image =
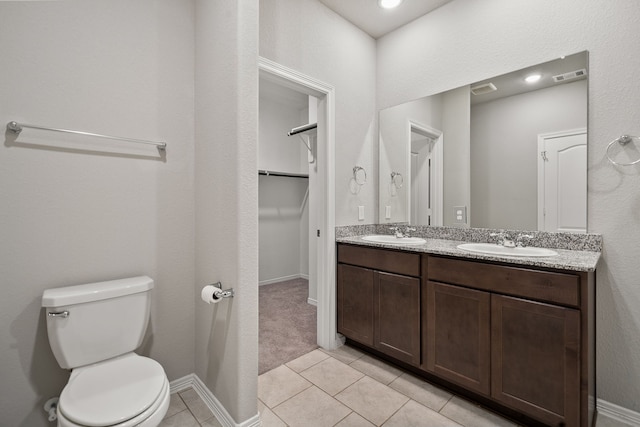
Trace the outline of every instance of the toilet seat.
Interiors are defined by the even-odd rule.
[[[159,363],[151,359],[131,353],[119,357],[73,370],[68,383],[61,394],[58,406],[58,412],[60,416],[60,425],[99,427],[110,426],[120,426],[124,427],[138,425],[158,411],[162,411],[160,421],[165,414],[169,402],[169,384],[163,369]]]

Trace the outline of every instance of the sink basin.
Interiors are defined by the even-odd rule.
[[[399,238],[392,235],[369,235],[362,237],[363,240],[373,242],[386,244],[407,245],[420,245],[426,243],[426,239],[415,237],[405,237]]]
[[[512,248],[490,243],[467,243],[465,244],[461,244],[456,247],[460,249],[471,252],[493,255],[527,257],[546,257],[559,255],[556,251],[547,248],[529,247],[516,247]]]

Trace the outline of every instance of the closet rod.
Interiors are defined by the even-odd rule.
[[[317,123],[313,123],[294,128],[286,134],[289,136],[292,136],[298,134],[304,133],[312,130],[317,129]]]
[[[308,174],[298,174],[288,173],[278,172],[266,170],[260,170],[258,171],[259,175],[272,176],[286,177],[299,178],[309,178]]]
[[[23,128],[27,128],[51,131],[89,136],[129,142],[141,144],[154,145],[160,150],[166,150],[167,142],[159,142],[135,139],[116,136],[112,136],[87,132],[63,129],[39,126],[35,125],[23,124],[12,121],[6,124],[7,129],[19,135]]]

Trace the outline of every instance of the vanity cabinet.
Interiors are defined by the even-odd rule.
[[[338,331],[348,338],[373,348],[396,359],[415,366],[420,365],[420,256],[416,254],[350,246],[346,245],[338,245],[337,292]]]
[[[549,426],[592,426],[594,408],[588,404],[595,397],[594,305],[594,273],[559,270],[445,256],[407,252],[339,243],[338,248],[338,331],[349,339],[415,367],[416,372],[516,418],[521,417]]]
[[[587,419],[581,424],[581,404],[586,405],[586,392],[581,394],[581,363],[589,364],[581,324],[581,278],[579,274],[531,269],[435,256],[427,256],[427,327],[423,338],[427,343],[427,370],[476,392],[489,395],[492,400],[552,426],[572,426],[587,425]]]

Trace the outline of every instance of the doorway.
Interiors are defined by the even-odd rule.
[[[439,130],[409,119],[408,124],[408,134],[409,158],[408,163],[410,171],[410,177],[408,185],[408,204],[407,208],[409,225],[441,226],[443,219],[443,152],[444,134]]]
[[[309,192],[307,202],[309,207],[308,230],[309,245],[308,268],[310,295],[315,280],[315,301],[317,308],[316,337],[317,345],[327,349],[334,349],[341,344],[336,334],[335,271],[335,190],[334,165],[335,139],[334,120],[335,102],[334,87],[264,58],[259,58],[259,74],[261,82],[267,81],[307,96],[316,97],[317,126],[315,136],[307,141],[313,151],[313,163],[309,164],[308,177]],[[301,145],[297,138],[289,143]],[[311,296],[308,301],[313,303]]]

